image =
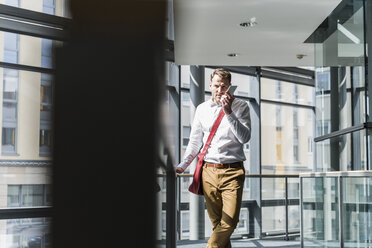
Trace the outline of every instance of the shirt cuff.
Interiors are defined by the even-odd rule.
[[[235,121],[236,119],[237,121],[237,118],[235,114],[233,113],[235,112],[230,112],[232,113],[226,116],[228,121],[231,122]]]
[[[187,170],[186,169],[188,166],[187,162],[184,161],[180,163],[177,167],[182,168],[183,170]]]

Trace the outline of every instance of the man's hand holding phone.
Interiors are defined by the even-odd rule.
[[[223,108],[226,115],[230,115],[232,112],[231,105],[232,107],[232,102],[233,102],[235,97],[234,97],[233,93],[234,93],[237,87],[238,86],[232,85],[231,85],[226,92],[225,95],[223,95],[221,99],[222,105]]]

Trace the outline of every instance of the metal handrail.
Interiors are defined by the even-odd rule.
[[[299,174],[280,174],[245,174],[245,177],[262,178],[299,178]],[[177,174],[177,177],[191,177],[194,175],[192,174],[188,174],[184,173],[182,174]],[[165,176],[165,174],[158,174],[158,176]]]
[[[372,170],[359,170],[357,171],[340,171],[320,172],[312,172],[300,173],[299,176],[300,178],[323,177],[361,177],[368,176],[368,177],[372,176]]]
[[[245,177],[250,178],[284,178],[285,180],[285,195],[284,199],[285,203],[283,206],[285,206],[285,217],[286,223],[285,228],[285,232],[280,232],[279,235],[285,235],[285,239],[289,241],[289,236],[292,234],[299,234],[299,232],[293,232],[293,230],[289,231],[289,219],[288,206],[290,205],[290,201],[288,193],[288,178],[300,178],[300,174],[246,174]],[[176,174],[176,177],[183,178],[192,178],[194,174],[184,173],[182,174]],[[165,177],[168,175],[164,174],[157,174],[158,177]],[[266,236],[266,233],[262,233],[262,236]],[[261,201],[265,201],[267,200],[263,200]]]

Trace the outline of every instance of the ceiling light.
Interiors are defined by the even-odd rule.
[[[256,18],[254,17],[252,17],[249,21],[243,22],[239,24],[241,27],[252,27],[258,24],[256,21]]]
[[[307,55],[304,54],[296,54],[296,58],[299,59],[301,59],[305,56]]]
[[[228,54],[227,55],[227,56],[232,57],[236,57],[239,55],[236,53],[230,53]]]

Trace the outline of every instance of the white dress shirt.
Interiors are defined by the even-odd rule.
[[[235,98],[232,104],[232,114],[224,116],[212,140],[204,159],[204,161],[211,163],[232,163],[246,160],[246,159],[243,149],[243,144],[248,142],[251,135],[250,112],[247,102],[239,99]],[[206,142],[211,131],[212,127],[220,112],[222,105],[218,105],[210,99],[197,107],[191,131],[188,145],[185,152],[183,161],[178,166],[185,170],[199,153]]]

